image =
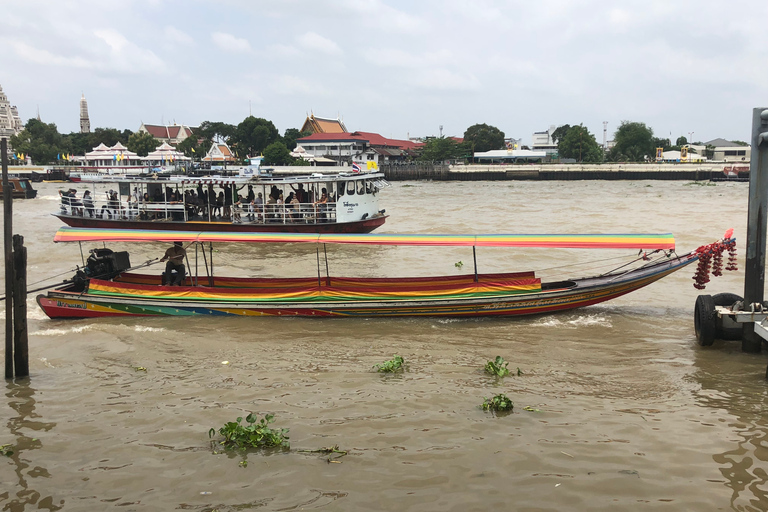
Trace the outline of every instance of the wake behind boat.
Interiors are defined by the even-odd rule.
[[[79,183],[86,186],[86,191],[71,189],[61,192],[62,198],[59,212],[53,214],[71,227],[115,229],[136,229],[231,232],[359,233],[368,233],[384,224],[387,216],[378,206],[379,191],[388,185],[382,173],[350,173],[328,174],[315,173],[310,175],[278,178],[267,176],[200,177],[172,176],[164,178],[145,177],[95,176]],[[97,192],[97,185],[115,187],[106,192]]]
[[[653,257],[643,252],[631,262],[599,275],[544,283],[532,272],[520,272],[485,274],[476,272],[462,275],[401,278],[377,278],[322,276],[318,250],[318,275],[314,277],[290,278],[246,278],[197,274],[197,269],[178,286],[164,286],[161,276],[131,272],[128,252],[114,253],[105,249],[95,250],[84,269],[69,283],[36,298],[40,306],[50,318],[86,318],[108,316],[171,316],[182,315],[299,316],[317,317],[340,316],[384,317],[407,316],[471,317],[528,315],[562,311],[604,302],[646,286],[697,260],[698,252],[676,255],[673,235],[401,235],[379,234],[355,235],[309,235],[282,233],[203,233],[152,231],[112,231],[63,228],[56,235],[55,241],[104,242],[184,242],[197,245],[214,242],[350,244],[450,246],[471,246],[474,254],[477,247],[536,247],[649,249]],[[213,268],[212,261],[205,259],[205,269]]]

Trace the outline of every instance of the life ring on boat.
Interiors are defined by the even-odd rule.
[[[742,324],[735,321],[728,316],[721,317],[716,315],[715,319],[716,323],[716,337],[725,340],[738,340],[742,338]],[[719,293],[712,296],[713,301],[715,306],[733,306],[735,303],[744,300],[741,296],[731,293]]]
[[[702,346],[711,346],[714,341],[716,333],[716,323],[715,304],[711,295],[699,295],[696,300],[694,314],[694,322],[695,332],[698,343]]]

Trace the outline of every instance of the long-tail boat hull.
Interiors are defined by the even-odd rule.
[[[666,259],[628,271],[619,271],[599,276],[544,284],[532,273],[488,274],[423,278],[365,279],[328,277],[320,279],[257,279],[216,277],[213,283],[204,278],[194,286],[161,286],[159,276],[125,273],[111,281],[91,279],[85,292],[77,292],[66,286],[36,297],[40,306],[50,318],[80,318],[146,316],[180,316],[203,315],[238,316],[365,317],[411,317],[416,316],[461,317],[510,316],[542,314],[579,308],[610,300],[648,285],[697,260],[696,252],[681,256],[671,255]]]
[[[386,223],[387,215],[379,215],[356,221],[343,222],[293,223],[257,223],[247,222],[239,223],[212,221],[175,221],[171,220],[153,221],[115,219],[55,214],[60,220],[69,226],[76,228],[117,229],[132,230],[165,230],[199,232],[249,232],[318,233],[323,234],[346,233],[369,233]]]

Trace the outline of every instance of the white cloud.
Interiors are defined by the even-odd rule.
[[[164,32],[165,38],[169,41],[174,43],[178,43],[186,45],[190,45],[194,44],[194,39],[188,34],[170,25],[165,27]]]
[[[325,90],[319,85],[309,80],[295,76],[289,75],[284,75],[276,78],[273,84],[273,89],[277,94],[284,95],[307,94],[313,94],[320,95],[325,94]]]
[[[313,32],[307,32],[299,37],[298,40],[299,45],[307,50],[316,51],[330,55],[339,55],[343,53],[340,47],[333,41]]]
[[[251,48],[250,43],[245,39],[236,37],[227,33],[215,32],[211,34],[211,38],[215,45],[221,49],[226,51],[240,53],[250,52]]]
[[[452,91],[478,91],[481,87],[481,83],[479,79],[472,74],[462,73],[458,73],[450,70],[437,68],[439,69],[426,69],[414,75],[410,80],[412,85],[429,90]]]
[[[46,50],[35,48],[22,42],[6,40],[3,45],[8,45],[12,47],[19,58],[24,61],[46,66],[62,66],[86,69],[95,67],[94,63],[82,57],[68,57],[54,54]]]
[[[142,48],[131,42],[115,29],[102,29],[92,32],[96,37],[106,43],[110,50],[108,55],[102,55],[100,65],[105,68],[127,73],[165,72],[167,67],[161,58],[150,50]],[[97,52],[101,48],[95,48]]]

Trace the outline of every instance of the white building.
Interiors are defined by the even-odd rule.
[[[556,153],[558,148],[552,136],[556,129],[556,126],[552,125],[547,131],[539,132],[534,132],[532,136],[532,151],[543,151],[548,154]]]
[[[714,146],[714,153],[711,160],[716,161],[739,163],[743,162],[749,164],[751,157],[751,146],[743,146],[721,138],[718,138],[704,143],[705,146]]]
[[[14,135],[17,134],[25,128],[19,116],[16,106],[11,106],[7,97],[0,86],[0,129],[4,133],[8,130],[12,130]]]

